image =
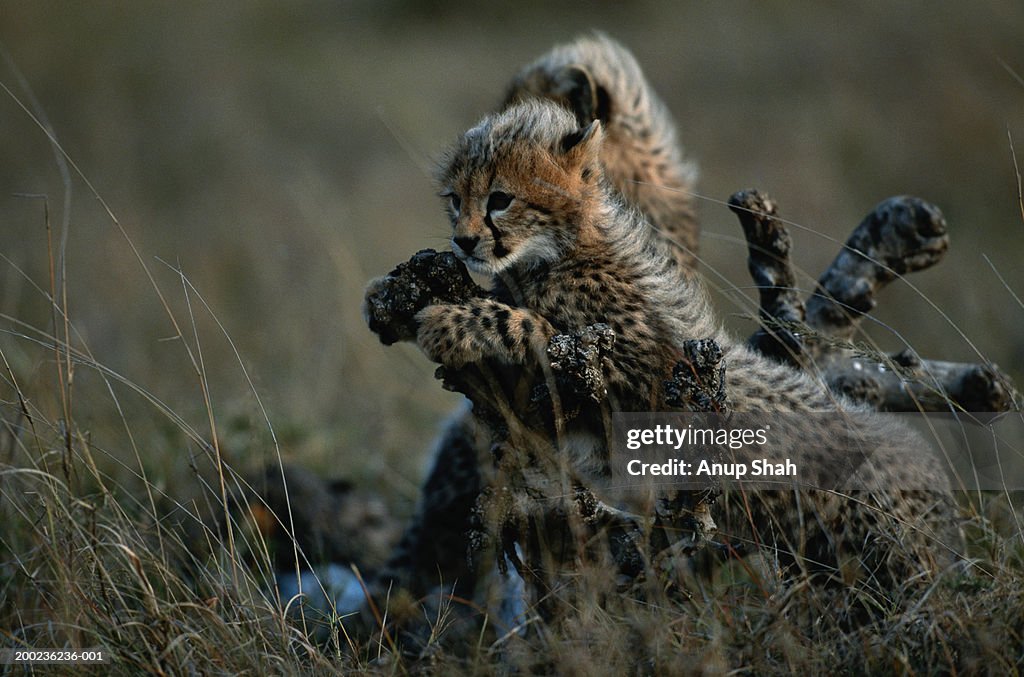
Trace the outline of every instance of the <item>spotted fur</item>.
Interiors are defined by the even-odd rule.
[[[452,249],[468,267],[493,279],[493,296],[463,304],[429,306],[419,313],[417,343],[430,359],[450,367],[486,359],[513,365],[543,359],[549,338],[598,322],[610,324],[616,335],[607,379],[611,408],[628,412],[665,409],[663,383],[680,357],[683,340],[712,337],[723,347],[729,400],[737,411],[806,412],[856,410],[808,375],[767,359],[726,334],[715,319],[702,287],[679,262],[667,240],[648,226],[648,215],[629,202],[605,165],[605,147],[613,138],[599,118],[584,125],[569,109],[536,98],[513,103],[467,132],[444,160],[439,180],[452,228]],[[865,581],[887,586],[923,572],[934,572],[950,561],[946,548],[957,549],[953,503],[945,476],[930,458],[907,450],[921,441],[902,432],[876,431],[875,463],[865,480],[887,490],[848,495],[831,492],[761,492],[755,496],[735,496],[725,501],[720,522],[730,536],[777,549],[779,561],[806,570],[826,570],[828,580]],[[889,490],[899,478],[889,468],[911,475],[914,487],[929,486],[931,491]]]
[[[521,70],[509,84],[502,108],[531,99],[549,99],[572,111],[581,127],[599,119],[605,136],[600,155],[607,181],[629,202],[637,206],[646,218],[636,221],[637,227],[656,230],[669,243],[671,255],[683,271],[693,272],[697,264],[699,229],[693,195],[698,172],[695,164],[684,157],[671,116],[628,49],[601,33],[558,46]],[[445,423],[416,512],[387,565],[380,572],[381,579],[407,586],[420,595],[443,581],[459,580],[463,589],[467,584],[467,570],[457,555],[436,556],[436,542],[465,542],[473,501],[481,481],[477,460],[489,458],[488,434],[481,432],[471,414],[458,412]],[[545,334],[530,326],[531,338],[519,341],[521,346],[541,344]],[[605,294],[608,286],[595,279],[594,293]],[[467,357],[475,348],[463,345]],[[436,342],[443,347],[446,337],[438,337]],[[622,328],[629,328],[631,320],[625,319]]]
[[[601,122],[605,135],[600,157],[606,178],[629,202],[642,210],[649,223],[661,231],[664,238],[672,244],[671,253],[684,269],[693,270],[696,266],[699,232],[694,201],[697,166],[684,157],[670,113],[649,83],[631,52],[604,34],[598,33],[557,47],[523,69],[512,82],[506,100],[507,105],[535,98],[548,98],[573,110],[581,127],[596,119]]]

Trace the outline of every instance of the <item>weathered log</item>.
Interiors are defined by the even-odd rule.
[[[430,248],[415,253],[408,262],[400,264],[387,275],[372,282],[364,297],[363,312],[371,331],[377,334],[383,344],[390,345],[396,342],[415,340],[417,326],[414,318],[417,312],[430,305],[446,303],[460,303],[487,293],[474,283],[464,265],[450,252],[436,252]]]

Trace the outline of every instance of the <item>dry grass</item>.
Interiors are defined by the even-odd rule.
[[[115,674],[258,673],[296,674],[373,673],[496,674],[512,669],[573,674],[740,672],[935,672],[1018,671],[1024,658],[1024,571],[1016,494],[965,497],[974,566],[951,572],[926,588],[908,587],[908,591],[824,591],[798,579],[771,593],[741,568],[715,581],[687,580],[686,593],[667,594],[654,584],[639,600],[618,594],[604,567],[583,565],[570,613],[556,624],[529,626],[523,636],[463,622],[459,602],[448,600],[426,615],[426,643],[416,656],[397,656],[392,635],[372,639],[349,637],[360,625],[276,596],[270,548],[232,506],[241,504],[245,482],[223,439],[231,433],[215,413],[195,312],[209,309],[186,277],[179,273],[186,314],[177,316],[154,279],[154,288],[184,349],[205,418],[193,425],[149,391],[95,360],[68,313],[66,277],[58,284],[56,251],[47,247],[50,277],[54,334],[21,322],[12,335],[51,377],[31,390],[2,350],[6,396],[0,442],[0,519],[4,520],[1,623],[9,646],[102,647],[113,653]],[[123,421],[120,443],[133,452],[134,464],[121,462],[75,421],[77,403],[99,390]],[[178,456],[191,477],[192,490],[170,489],[144,461],[169,444],[168,439],[185,440]],[[130,399],[141,400],[167,421],[164,439],[144,439],[134,428]],[[375,625],[408,611],[397,601],[378,610]],[[262,445],[281,456],[277,438],[267,417]],[[308,554],[296,551],[284,560],[307,568]],[[283,526],[293,523],[287,502],[276,517]],[[255,387],[251,388],[255,409],[267,416]],[[873,622],[862,622],[863,609],[871,609]]]
[[[593,675],[656,672],[1021,672],[1024,659],[1024,570],[1018,496],[976,496],[965,506],[974,570],[952,573],[906,604],[819,594],[799,583],[771,596],[744,574],[696,586],[690,598],[600,599],[601,579],[593,582],[594,597],[560,627],[531,626],[528,640],[491,630],[464,638],[453,605],[430,614],[429,650],[422,659],[389,659],[388,643],[349,640],[311,610],[292,615],[272,592],[269,549],[245,521],[227,517],[248,470],[285,459],[374,487],[402,513],[411,509],[434,427],[456,399],[439,393],[430,365],[411,349],[381,349],[357,312],[363,284],[422,246],[444,246],[444,222],[431,191],[428,157],[498,100],[503,82],[518,65],[583,29],[602,27],[632,46],[679,119],[683,141],[704,167],[703,194],[717,199],[750,184],[774,194],[785,216],[808,227],[793,234],[808,284],[864,212],[890,192],[915,192],[943,206],[952,228],[951,260],[886,294],[871,339],[889,351],[911,344],[927,356],[965,360],[992,359],[1024,383],[1024,308],[1020,307],[1023,211],[1007,138],[1023,139],[1019,3],[871,6],[849,15],[815,5],[705,11],[649,2],[641,10],[522,7],[512,17],[467,6],[447,10],[310,3],[290,13],[269,2],[136,11],[121,5],[70,6],[42,2],[7,5],[0,40],[35,95],[29,95],[8,63],[3,72],[4,152],[0,164],[0,553],[0,629],[6,646],[104,646],[118,657],[97,674],[380,673],[493,674],[514,666]],[[704,199],[706,268],[724,313],[750,312],[739,232],[724,206]],[[878,610],[876,623],[851,630],[843,610],[868,605]],[[47,124],[97,188],[96,193],[40,131]],[[750,322],[730,316],[737,331],[748,332]]]
[[[1019,529],[1004,531],[978,516],[971,521],[975,569],[953,572],[926,588],[875,596],[865,591],[825,592],[798,581],[771,595],[741,570],[712,582],[690,581],[689,594],[663,594],[655,585],[639,601],[617,595],[604,567],[582,568],[573,610],[557,625],[531,625],[523,636],[469,628],[451,617],[458,611],[443,607],[427,615],[429,635],[419,657],[394,658],[389,640],[350,640],[344,633],[357,625],[336,618],[284,613],[288,601],[274,597],[268,555],[258,536],[237,522],[233,540],[226,537],[216,481],[209,484],[190,505],[175,505],[154,484],[145,485],[155,497],[146,500],[97,469],[96,450],[82,431],[48,420],[18,392],[22,414],[4,422],[0,514],[4,524],[2,586],[4,602],[0,619],[8,647],[103,647],[113,654],[112,674],[324,674],[432,672],[436,674],[501,674],[511,668],[566,674],[614,675],[635,673],[680,674],[734,670],[759,673],[824,672],[1015,673],[1024,658],[1024,571]],[[874,610],[874,623],[854,622],[864,605]],[[990,515],[1000,504],[999,497],[988,497]],[[213,508],[199,507],[204,498]]]

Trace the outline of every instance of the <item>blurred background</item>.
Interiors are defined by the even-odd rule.
[[[165,487],[189,481],[188,466],[201,463],[195,444],[150,399],[156,399],[207,438],[211,433],[200,375],[189,356],[202,363],[219,437],[234,464],[252,467],[272,458],[269,431],[247,379],[252,379],[286,456],[333,476],[349,476],[407,502],[414,499],[438,423],[460,398],[442,391],[430,365],[412,346],[381,347],[359,317],[363,285],[423,247],[447,248],[447,224],[431,178],[433,160],[455,136],[500,102],[506,83],[520,66],[579,33],[600,28],[631,48],[675,116],[687,154],[699,161],[704,266],[719,308],[738,333],[749,334],[752,307],[741,230],[721,201],[738,189],[755,187],[772,195],[794,226],[795,256],[809,288],[859,220],[879,201],[892,194],[914,193],[941,206],[949,224],[953,245],[943,264],[886,290],[871,335],[887,351],[910,345],[929,358],[996,362],[1024,384],[1024,309],[1013,295],[1024,296],[1024,225],[1010,138],[1024,166],[1024,3],[1007,1],[867,3],[851,8],[835,3],[689,3],[667,2],[493,5],[477,2],[252,2],[6,2],[0,10],[1,68],[0,114],[0,349],[10,366],[0,387],[6,416],[14,414],[12,374],[50,420],[60,419],[53,352],[35,341],[54,329],[48,295],[50,250],[57,259],[66,232],[66,272],[73,345],[136,387],[116,381],[109,387],[86,365],[75,370],[73,409],[77,422],[113,467],[136,468],[132,442],[149,477]],[[49,124],[64,149],[112,211],[124,235],[73,167],[68,180],[36,118]],[[24,195],[46,195],[53,240],[49,249],[44,202]]]

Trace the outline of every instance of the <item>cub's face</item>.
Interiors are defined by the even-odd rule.
[[[515,266],[525,268],[559,259],[578,237],[579,228],[586,220],[587,203],[600,178],[601,129],[598,122],[579,129],[572,114],[551,103],[533,101],[515,105],[486,119],[465,134],[448,155],[440,175],[441,191],[452,226],[452,251],[473,271],[493,275]]]

